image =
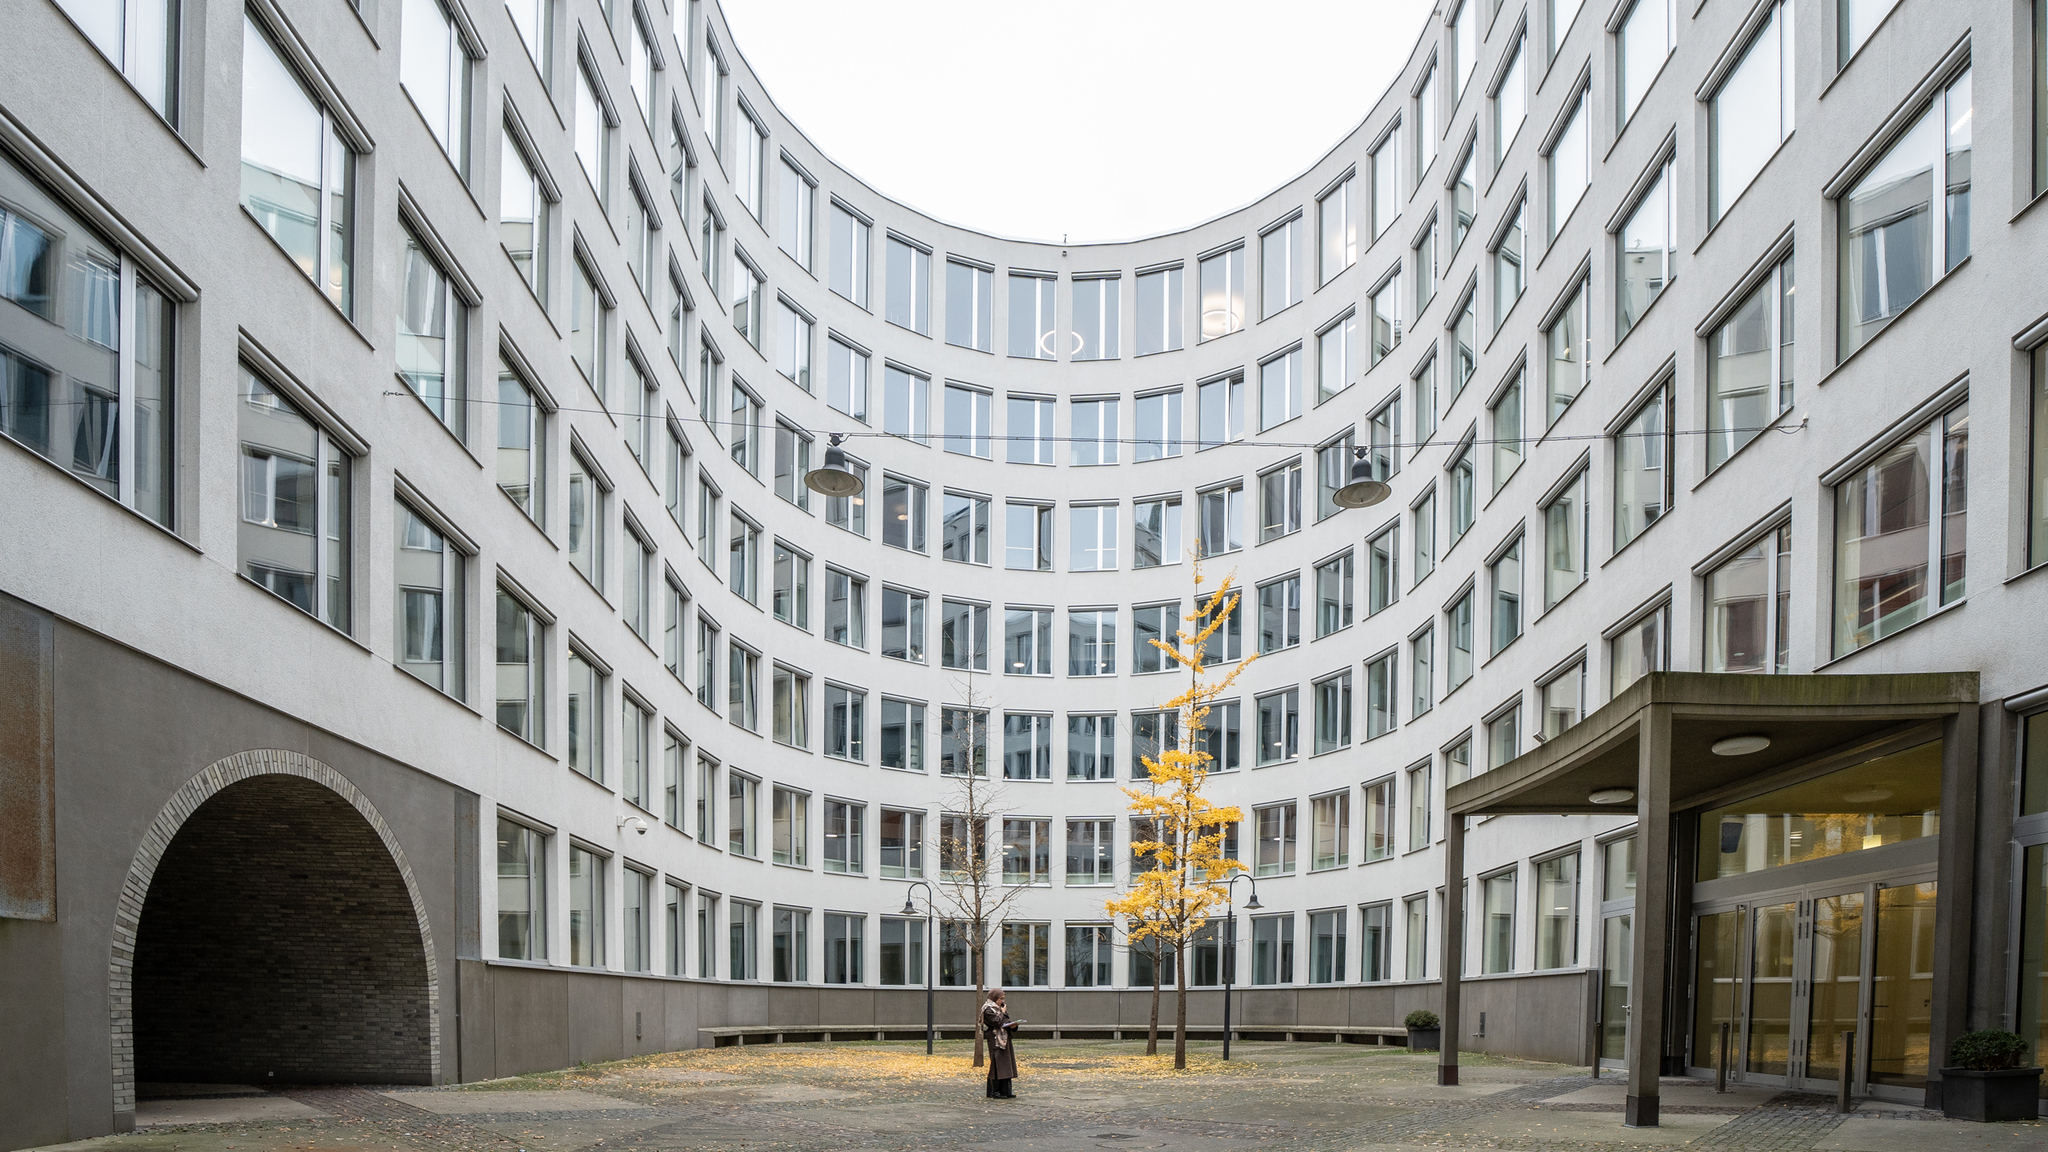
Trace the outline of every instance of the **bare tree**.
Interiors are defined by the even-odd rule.
[[[969,677],[958,682],[964,705],[942,709],[940,772],[955,782],[948,809],[941,815],[938,877],[933,889],[942,911],[940,934],[948,922],[965,935],[975,982],[973,1067],[982,1067],[985,1053],[980,1008],[986,993],[986,955],[1007,909],[1024,888],[1004,885],[1001,828],[990,828],[1006,814],[1000,777],[990,778],[987,764],[988,708]]]

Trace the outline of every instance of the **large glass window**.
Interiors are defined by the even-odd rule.
[[[1120,526],[1119,505],[1076,505],[1070,508],[1070,571],[1109,571],[1118,568],[1117,534]]]
[[[803,866],[807,864],[807,823],[809,794],[777,786],[772,791],[771,812],[772,860],[777,863]]]
[[[1052,360],[1058,358],[1055,325],[1056,319],[1055,296],[1057,282],[1054,278],[1012,271],[1008,277],[1009,307],[1009,353],[1010,357]]]
[[[1790,408],[1793,400],[1794,281],[1792,256],[1785,257],[1708,337],[1708,410],[1707,469],[1717,468],[1764,429],[1774,417]]]
[[[985,565],[989,563],[990,502],[988,498],[949,491],[943,494],[941,530],[942,559],[954,562]]]
[[[808,748],[809,677],[777,664],[771,674],[772,737],[776,742],[798,748]]]
[[[1299,530],[1302,522],[1303,479],[1301,463],[1298,459],[1282,467],[1263,473],[1260,477],[1261,543],[1270,542]]]
[[[1145,568],[1178,563],[1182,560],[1181,499],[1171,498],[1138,502],[1134,504],[1134,568]]]
[[[161,116],[176,126],[179,119],[181,33],[183,17],[181,0],[155,0],[125,4],[117,0],[58,0],[60,6],[108,60]]]
[[[881,500],[883,522],[882,541],[885,545],[919,553],[928,552],[927,530],[928,488],[919,482],[885,474]]]
[[[945,598],[941,611],[941,667],[974,671],[987,671],[989,650],[989,610],[987,605]]]
[[[991,457],[991,442],[992,396],[981,390],[949,384],[944,387],[944,433],[942,444],[946,452],[987,459]]]
[[[498,913],[498,956],[503,959],[542,961],[547,959],[546,867],[548,838],[540,832],[501,816],[497,819]]]
[[[1006,506],[1005,547],[1005,567],[1014,570],[1052,571],[1052,506],[1010,502]]]
[[[1617,339],[1631,329],[1670,280],[1676,265],[1676,208],[1674,162],[1668,159],[1621,229],[1616,244],[1620,266],[1617,273]],[[1675,0],[1639,0],[1639,6],[1658,6]]]
[[[940,773],[949,776],[986,776],[988,717],[987,711],[958,708],[942,708],[940,732]],[[954,835],[949,831],[941,841],[949,841],[964,845],[967,837]],[[947,817],[948,824],[964,818]]]
[[[1012,988],[1050,986],[1050,954],[1051,924],[1006,922],[1002,926],[1002,978],[1005,985]]]
[[[1199,493],[1200,511],[1198,553],[1203,558],[1242,549],[1241,526],[1243,522],[1243,486],[1240,482],[1224,487]]]
[[[1241,374],[1206,382],[1198,385],[1198,443],[1200,448],[1205,449],[1241,439],[1244,432],[1243,414],[1244,382]]]
[[[2031,420],[2029,459],[2028,561],[2031,566],[2048,562],[2048,345],[2035,350],[2032,355]],[[2043,28],[2043,39],[2048,42],[2048,27]]]
[[[1554,606],[1588,577],[1590,546],[1590,507],[1587,498],[1588,473],[1582,470],[1543,510],[1545,533],[1545,607]]]
[[[1313,798],[1311,802],[1312,824],[1312,869],[1341,867],[1349,864],[1350,794],[1345,791]]]
[[[1475,652],[1473,628],[1474,590],[1469,588],[1445,610],[1445,627],[1447,639],[1446,695],[1470,679],[1473,673]]]
[[[1704,671],[1783,674],[1790,671],[1790,576],[1791,532],[1789,523],[1766,533],[1705,576],[1706,648]]]
[[[1259,653],[1264,654],[1299,645],[1300,639],[1300,578],[1298,574],[1267,582],[1258,587],[1259,625]]]
[[[918,878],[923,876],[923,832],[925,817],[924,812],[890,808],[882,808],[879,833],[880,873],[884,878]]]
[[[885,917],[881,921],[881,937],[878,950],[879,983],[886,986],[907,986],[927,982],[930,978],[925,957],[925,921]]]
[[[604,965],[605,932],[603,923],[607,891],[604,875],[608,861],[605,857],[573,843],[568,850],[569,880],[569,963],[576,966],[600,967]]]
[[[1518,876],[1514,870],[1481,879],[1483,918],[1481,949],[1481,973],[1492,974],[1514,971],[1515,966],[1515,921],[1517,882]]]
[[[1587,92],[1581,91],[1564,126],[1552,144],[1548,160],[1549,196],[1549,235],[1554,239],[1589,186],[1591,177],[1590,116],[1587,106]]]
[[[1352,200],[1353,178],[1348,175],[1317,201],[1319,244],[1319,282],[1325,283],[1354,263],[1357,255],[1357,230]]]
[[[1244,285],[1244,251],[1242,245],[1202,259],[1199,268],[1201,300],[1201,339],[1206,340],[1233,333],[1243,328],[1245,316]]]
[[[1365,670],[1366,692],[1365,710],[1366,740],[1374,739],[1393,731],[1397,722],[1397,649],[1392,649],[1367,662]]]
[[[609,190],[611,128],[614,122],[608,102],[599,95],[601,90],[586,64],[578,63],[573,114],[573,139],[575,154],[601,206],[609,202]]]
[[[1521,634],[1523,627],[1522,596],[1522,539],[1518,536],[1489,564],[1489,582],[1492,605],[1490,653],[1498,653]]]
[[[1610,700],[1649,672],[1669,670],[1670,605],[1666,602],[1625,626],[1610,639]]]
[[[1960,601],[1966,589],[1965,578],[1969,416],[1967,403],[1950,410],[1883,452],[1836,485],[1834,626],[1834,653],[1841,656],[1923,619],[1937,607]]]
[[[988,353],[992,346],[993,271],[989,269],[950,259],[947,263],[947,343]]]
[[[545,631],[540,618],[526,604],[499,587],[495,602],[495,713],[498,726],[538,746],[543,744]]]
[[[1441,131],[1438,110],[1438,80],[1434,62],[1426,69],[1413,95],[1413,124],[1411,134],[1414,146],[1414,178],[1419,182],[1435,159]]]
[[[883,697],[878,763],[883,767],[921,773],[925,771],[925,708],[922,704]],[[885,835],[884,848],[885,865],[887,858]]]
[[[858,762],[865,760],[865,716],[866,692],[833,684],[827,684],[824,689],[825,737],[825,754],[831,757]],[[830,865],[830,838],[832,834],[828,827],[828,869]]]
[[[1069,610],[1068,676],[1113,676],[1116,672],[1116,610],[1112,609]]]
[[[1119,460],[1119,399],[1113,398],[1077,399],[1070,402],[1071,428],[1069,437],[1070,461],[1075,466],[1115,465]]]
[[[807,174],[785,157],[778,171],[778,208],[777,235],[778,245],[800,266],[808,270],[812,267],[813,250],[814,208],[816,187]]]
[[[1625,126],[1641,103],[1674,48],[1677,25],[1675,0],[1636,0],[1623,20],[1617,33],[1616,54],[1617,126]]]
[[[868,420],[870,355],[835,337],[827,342],[827,401],[829,406],[865,424]]]
[[[825,575],[825,622],[824,635],[827,640],[858,649],[865,649],[865,595],[868,581],[828,566]]]
[[[241,444],[241,514],[238,534],[241,569],[246,577],[343,632],[351,631],[352,506],[351,489],[353,459],[344,445],[256,373],[244,365],[239,422]]]
[[[1294,802],[1254,808],[1258,839],[1255,873],[1260,876],[1290,874],[1294,872],[1297,835],[1297,807]]]
[[[1716,223],[1761,171],[1794,127],[1794,66],[1793,33],[1789,2],[1777,0],[1766,19],[1709,101],[1709,220]]]
[[[1299,214],[1261,237],[1262,275],[1262,318],[1271,316],[1301,300],[1305,222]]]
[[[537,298],[545,300],[548,286],[549,216],[550,205],[547,189],[518,139],[507,127],[502,131],[499,218],[499,235],[505,251]]]
[[[1070,359],[1075,361],[1116,359],[1120,356],[1119,335],[1121,308],[1121,280],[1113,275],[1073,279],[1071,286],[1072,317],[1072,338],[1070,344]]]
[[[881,654],[886,657],[920,663],[924,662],[925,625],[924,621],[926,598],[923,594],[885,586],[882,595],[882,629]]]
[[[1540,729],[1543,740],[1550,740],[1583,719],[1586,703],[1586,664],[1581,661],[1537,687],[1541,710]]]
[[[1315,570],[1316,608],[1316,635],[1318,639],[1349,627],[1353,619],[1353,553],[1348,549],[1341,554],[1318,565]]]
[[[1837,0],[1837,66],[1844,66],[1897,4],[1899,0]]]
[[[394,506],[396,533],[394,564],[397,654],[400,668],[457,699],[466,699],[464,624],[466,583],[464,554],[438,528],[402,500]]]
[[[1183,266],[1176,266],[1139,274],[1136,278],[1136,355],[1143,356],[1162,351],[1177,350],[1184,346]]]
[[[858,985],[864,982],[864,950],[865,916],[827,912],[824,917],[824,983]]]
[[[1971,73],[1967,70],[1949,83],[1908,131],[1904,133],[1840,201],[1840,334],[1838,355],[1846,359],[1970,253],[1971,112]]]
[[[930,251],[891,234],[886,241],[885,270],[887,289],[885,316],[887,322],[925,335],[929,334],[931,263]]]
[[[1299,693],[1296,687],[1260,696],[1256,701],[1258,712],[1258,762],[1262,765],[1284,762],[1296,756],[1299,748]]]
[[[1733,876],[1935,836],[1941,832],[1942,744],[1936,740],[1713,810],[1699,817],[1698,881]]]
[[[1526,288],[1525,259],[1525,229],[1527,206],[1525,201],[1519,203],[1493,250],[1494,294],[1493,328],[1497,331]]]
[[[1400,169],[1400,127],[1398,120],[1388,131],[1387,135],[1369,156],[1371,179],[1372,238],[1377,239],[1398,219],[1402,203]]]
[[[1109,715],[1074,714],[1067,718],[1067,778],[1071,780],[1108,780],[1114,778],[1116,716]],[[1110,850],[1109,832],[1100,832],[1099,849],[1102,867],[1100,882],[1113,882],[1107,871],[1107,854]],[[1069,884],[1074,883],[1072,863],[1075,851],[1075,821],[1069,821]],[[1104,820],[1101,825],[1106,829],[1110,822]]]
[[[1003,722],[1003,774],[1005,779],[1014,780],[1050,779],[1052,752],[1052,716],[1039,714],[1004,713]]]
[[[1348,670],[1315,682],[1312,686],[1315,709],[1315,753],[1320,754],[1349,746],[1351,742],[1352,698],[1352,676]]]
[[[1326,401],[1350,386],[1358,366],[1356,347],[1358,328],[1357,316],[1354,309],[1317,334],[1318,382],[1318,401]]]
[[[566,716],[568,739],[568,762],[570,769],[600,783],[604,782],[605,684],[607,678],[591,660],[573,647],[569,651],[566,679]]]
[[[1048,397],[1012,394],[1006,398],[1006,437],[1008,444],[1007,460],[1011,463],[1053,465],[1054,423],[1055,401]]]
[[[1548,396],[1545,426],[1553,425],[1590,381],[1591,344],[1589,283],[1581,282],[1568,301],[1558,313],[1545,335]]]
[[[1252,982],[1255,986],[1293,983],[1295,919],[1292,913],[1272,916],[1254,917],[1252,923]]]
[[[436,139],[460,174],[468,176],[468,135],[470,100],[469,59],[459,26],[438,0],[404,0],[401,7],[400,82]],[[641,35],[637,20],[634,29],[636,36]]]
[[[312,95],[253,16],[244,15],[241,204],[345,315],[353,313],[354,151],[331,112]]]
[[[1048,676],[1052,674],[1052,641],[1051,622],[1051,609],[1010,608],[1005,611],[1005,624],[1003,670],[1007,675],[1031,675]]]
[[[867,307],[869,274],[868,269],[871,225],[835,199],[830,206],[828,245],[830,250],[830,273],[829,286],[832,291],[862,308]]]
[[[1672,389],[1669,383],[1658,387],[1614,437],[1615,487],[1613,548],[1619,551],[1670,509],[1674,490],[1673,473],[1670,467],[1673,433],[1669,420]]]
[[[1528,97],[1526,57],[1526,34],[1523,34],[1506,54],[1509,63],[1493,96],[1493,137],[1495,170],[1499,170],[1526,117]]]

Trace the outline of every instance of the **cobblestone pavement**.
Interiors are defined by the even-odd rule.
[[[1367,1046],[1263,1043],[1238,1044],[1226,1065],[1213,1044],[1192,1045],[1189,1070],[1173,1073],[1169,1056],[1146,1058],[1139,1043],[1070,1041],[1021,1044],[1017,1100],[988,1101],[964,1043],[947,1043],[931,1058],[917,1045],[860,1043],[698,1050],[448,1088],[144,1086],[136,1133],[60,1146],[70,1152],[947,1152],[958,1149],[1030,1152],[1174,1149],[1178,1152],[1348,1152],[1357,1148],[1635,1151],[1678,1146],[1739,1152],[1820,1149],[1843,1152],[1947,1152],[2048,1149],[2048,1123],[1970,1125],[1902,1105],[1865,1102],[1847,1117],[1834,1112],[1832,1099],[1741,1086],[1718,1096],[1709,1083],[1667,1079],[1661,1088],[1663,1127],[1631,1130],[1621,1126],[1622,1084],[1612,1076],[1593,1081],[1580,1069],[1468,1055],[1459,1087],[1436,1086],[1433,1057]]]

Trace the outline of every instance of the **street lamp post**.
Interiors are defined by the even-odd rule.
[[[1223,951],[1225,986],[1223,1009],[1223,1040],[1222,1057],[1226,1062],[1230,1057],[1231,1025],[1231,1006],[1234,977],[1235,929],[1234,884],[1238,879],[1248,879],[1251,884],[1251,894],[1247,906],[1248,912],[1261,908],[1256,892],[1256,880],[1247,873],[1240,872],[1231,876],[1226,886],[1227,895],[1226,938]]]
[[[909,887],[925,887],[927,896],[927,913],[925,917],[926,932],[921,947],[925,960],[925,985],[927,1004],[926,1052],[928,1056],[933,1054],[935,1037],[934,995],[932,972],[932,933],[933,929],[932,914],[933,892],[930,884],[925,881],[913,881]],[[915,909],[910,896],[907,892],[903,912],[904,916],[915,916]]]

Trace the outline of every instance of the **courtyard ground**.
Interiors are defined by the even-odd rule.
[[[134,1133],[57,1146],[69,1152],[805,1152],[936,1152],[967,1148],[1011,1152],[1118,1150],[1337,1152],[1367,1148],[1843,1150],[1847,1152],[1981,1152],[2048,1149],[2048,1122],[1982,1125],[1944,1120],[1938,1113],[1871,1101],[1838,1116],[1832,1099],[1745,1087],[1717,1096],[1711,1083],[1666,1079],[1662,1088],[1663,1128],[1632,1130],[1621,1126],[1622,1083],[1611,1075],[1592,1081],[1584,1069],[1468,1055],[1459,1087],[1435,1086],[1435,1057],[1389,1048],[1324,1044],[1242,1043],[1225,1064],[1215,1043],[1190,1045],[1190,1069],[1175,1074],[1169,1053],[1146,1058],[1141,1042],[1021,1041],[1017,1100],[988,1101],[965,1042],[943,1042],[936,1057],[925,1057],[921,1044],[853,1043],[697,1050],[448,1088],[317,1087],[270,1092],[216,1085],[147,1087]]]

